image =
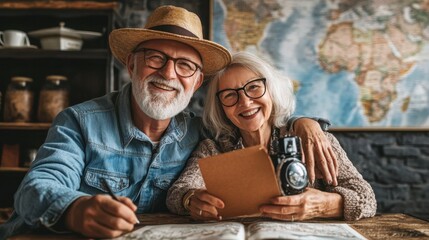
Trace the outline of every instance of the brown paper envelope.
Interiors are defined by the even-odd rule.
[[[218,197],[224,201],[225,205],[225,209],[219,209],[219,213],[223,218],[227,218],[241,216],[254,216],[260,214],[259,207],[263,204],[268,202],[270,198],[281,195],[275,174],[273,165],[265,148],[261,146],[255,146],[201,159],[198,162],[208,193]]]

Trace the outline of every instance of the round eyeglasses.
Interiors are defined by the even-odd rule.
[[[266,91],[266,78],[258,78],[247,83],[242,87],[241,88],[231,89],[230,88],[221,90],[216,93],[217,98],[218,98],[222,105],[229,107],[234,106],[239,100],[239,91],[243,89],[244,93],[248,98],[253,99],[261,98],[265,93]]]
[[[174,63],[174,68],[177,75],[183,77],[189,77],[193,76],[198,69],[203,69],[199,65],[190,60],[182,58],[174,58],[160,51],[152,49],[146,48],[142,48],[132,51],[135,53],[143,52],[144,56],[145,65],[151,68],[158,70],[163,68],[167,63],[171,59]]]

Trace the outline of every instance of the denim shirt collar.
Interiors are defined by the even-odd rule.
[[[150,138],[143,132],[134,125],[131,112],[131,83],[127,83],[119,93],[115,102],[115,106],[116,112],[118,116],[120,129],[121,129],[122,146],[125,147],[131,142],[133,138],[142,141],[147,141],[151,142]],[[181,141],[186,134],[187,130],[186,118],[184,113],[182,112],[172,118],[168,127],[161,139],[161,144],[165,144],[170,143],[174,141]]]

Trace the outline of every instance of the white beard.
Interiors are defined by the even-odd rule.
[[[182,84],[177,80],[167,80],[153,75],[144,80],[136,79],[132,79],[132,90],[136,101],[141,110],[147,115],[152,118],[156,120],[163,120],[168,119],[173,117],[185,109],[188,105],[193,95],[195,84],[192,88],[188,93],[185,92]],[[169,94],[163,93],[154,93],[150,91],[148,85],[153,82],[161,84],[166,85],[177,90],[175,97],[171,98]]]

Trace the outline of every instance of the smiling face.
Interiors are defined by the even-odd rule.
[[[183,67],[183,62],[188,60],[200,66],[202,65],[198,52],[188,45],[174,41],[166,40],[150,40],[139,45],[136,51],[128,57],[128,68],[132,81],[132,89],[135,101],[142,111],[151,118],[158,120],[168,119],[176,115],[186,108],[193,94],[201,84],[204,76],[198,68],[192,76],[186,77],[182,77],[177,74],[176,70]],[[168,56],[169,59],[162,68],[156,69],[147,65],[145,60],[155,61],[164,56]],[[178,66],[175,68],[175,61]],[[183,59],[178,61],[173,59]]]
[[[273,107],[272,101],[268,91],[261,97],[256,99],[251,99],[245,95],[244,90],[239,90],[239,99],[237,103],[230,107],[222,106],[226,115],[231,122],[242,131],[253,132],[260,130],[267,127],[270,129],[270,119]],[[230,88],[231,89],[241,88],[247,83],[253,80],[263,77],[258,75],[246,68],[241,66],[233,66],[226,71],[219,80],[218,87],[218,91]]]

